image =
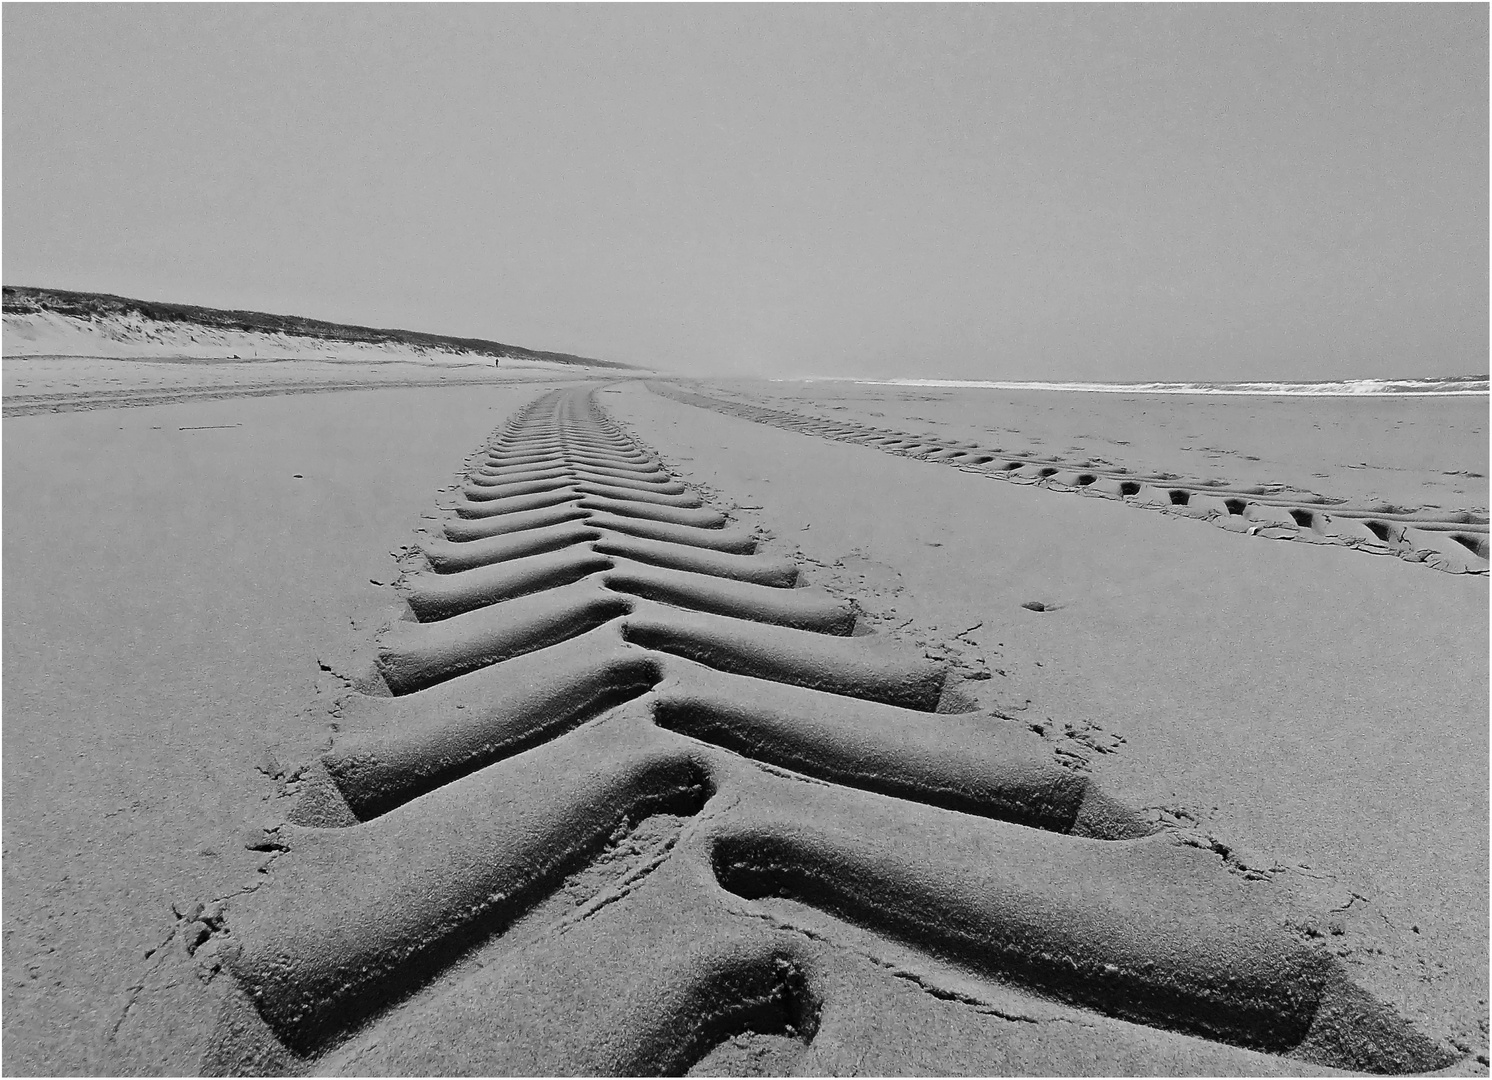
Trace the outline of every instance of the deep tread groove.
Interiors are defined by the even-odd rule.
[[[1285,488],[1236,485],[1214,479],[1193,481],[1167,473],[1133,478],[1125,467],[1109,466],[1101,472],[1065,473],[1058,458],[1000,456],[1002,449],[959,444],[842,421],[829,421],[743,400],[747,395],[736,391],[734,399],[649,381],[650,391],[675,401],[804,434],[854,443],[922,460],[940,462],[1014,482],[1125,500],[1129,505],[1182,514],[1271,539],[1302,540],[1382,553],[1386,545],[1393,554],[1450,573],[1488,574],[1488,515],[1484,512],[1428,510],[1413,512],[1394,507],[1352,507],[1343,500]],[[1400,526],[1400,536],[1391,541],[1381,523],[1388,519]],[[1241,515],[1260,523],[1242,528],[1228,520]],[[1086,459],[1074,464],[1086,469],[1094,464]],[[1450,532],[1454,526],[1471,526],[1469,531]],[[1314,508],[1331,506],[1330,515]]]
[[[280,830],[290,854],[268,884],[234,904],[226,966],[279,1042],[256,1061],[293,1052],[304,1068],[435,981],[472,950],[492,940],[650,815],[698,816],[669,860],[694,859],[741,903],[786,896],[922,950],[1109,1016],[1343,1067],[1430,1069],[1445,1056],[1351,983],[1323,952],[1283,945],[1272,927],[1239,922],[1209,893],[1196,909],[1222,911],[1217,925],[1187,909],[1174,923],[1146,858],[1179,859],[1142,816],[1106,796],[1088,775],[1059,765],[1039,735],[991,714],[938,715],[948,670],[913,651],[853,634],[854,608],[819,589],[797,589],[793,563],[727,547],[738,533],[579,391],[555,391],[523,407],[473,462],[441,533],[422,542],[426,565],[397,583],[418,622],[398,622],[381,639],[376,666],[393,697],[352,696],[351,719],[382,718],[382,727],[340,736],[311,768],[303,821]],[[720,931],[688,964],[661,972],[672,1011],[633,1022],[631,1057],[594,1059],[631,1074],[682,1073],[738,1036],[808,1047],[823,1004],[799,938],[718,912]],[[1154,950],[1142,933],[1091,932],[1090,908],[1112,883],[1174,943]],[[964,446],[834,426],[836,435],[979,466],[997,460]],[[741,786],[700,814],[743,759],[769,769],[766,797]],[[928,826],[974,851],[1004,850],[1004,858],[952,861],[913,833]],[[889,852],[865,842],[862,816]],[[1014,909],[988,899],[1014,888]],[[244,1072],[248,1060],[224,1059],[221,1068]]]

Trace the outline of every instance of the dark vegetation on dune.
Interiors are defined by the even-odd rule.
[[[379,344],[392,343],[485,355],[495,359],[508,358],[626,369],[632,365],[558,352],[531,349],[483,339],[457,337],[397,329],[382,329],[335,323],[293,316],[138,300],[111,295],[7,285],[3,287],[3,309],[5,314],[29,314],[47,312],[82,319],[133,315],[158,321],[191,324],[213,329],[266,333],[280,333],[311,338]]]

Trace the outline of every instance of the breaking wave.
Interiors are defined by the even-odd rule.
[[[1091,382],[999,381],[940,379],[811,379],[803,381],[846,381],[858,384],[938,388],[976,388],[1006,390],[1047,390],[1101,393],[1206,395],[1379,397],[1404,396],[1457,396],[1486,395],[1490,392],[1488,376],[1454,376],[1434,379],[1362,379],[1310,382],[1261,381],[1255,382],[1141,382],[1125,383]]]

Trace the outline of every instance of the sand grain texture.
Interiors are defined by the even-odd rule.
[[[1486,1070],[1486,579],[1325,545],[1277,544],[1103,499],[1075,498],[722,414],[627,383],[424,389],[208,402],[7,420],[7,651],[5,1068],[10,1071],[418,1073],[1213,1073]]]
[[[434,487],[480,434],[534,391],[489,389],[478,399],[458,389],[242,399],[15,419],[4,422],[5,715],[5,1071],[18,1073],[111,1072],[110,1058],[95,1056],[99,1041],[128,1005],[149,951],[187,932],[195,906],[255,885],[272,852],[245,850],[279,784],[328,737],[329,703],[345,682],[320,664],[341,670],[354,625],[369,633],[389,598],[370,579],[393,580],[390,550],[403,543]]]
[[[1226,401],[1204,396],[965,391],[959,396],[922,390],[853,387],[842,398],[787,392],[779,382],[699,386],[659,380],[648,385],[666,398],[771,426],[969,470],[993,478],[1122,501],[1132,506],[1198,519],[1247,535],[1345,547],[1377,555],[1390,555],[1452,573],[1488,573],[1486,405],[1477,398],[1322,398],[1258,397]],[[1056,449],[1046,437],[1084,440]],[[1256,461],[1276,478],[1259,483]],[[1207,434],[1179,434],[1182,427],[1197,427]],[[1019,427],[988,426],[990,421],[1017,423]],[[905,426],[886,427],[888,414]],[[924,401],[946,407],[927,410]],[[1324,480],[1332,493],[1319,493]]]

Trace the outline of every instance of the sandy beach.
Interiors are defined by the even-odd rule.
[[[1492,501],[1489,497],[1487,5],[14,5],[4,11],[5,235],[0,344],[4,716],[0,782],[0,1073],[45,1076],[1489,1076]]]
[[[385,364],[269,365],[6,358],[5,369],[4,1071],[9,1073],[1239,1074],[1488,1071],[1486,400],[1189,400],[784,383],[706,382],[504,367],[408,371]],[[45,393],[48,410],[10,410]]]

